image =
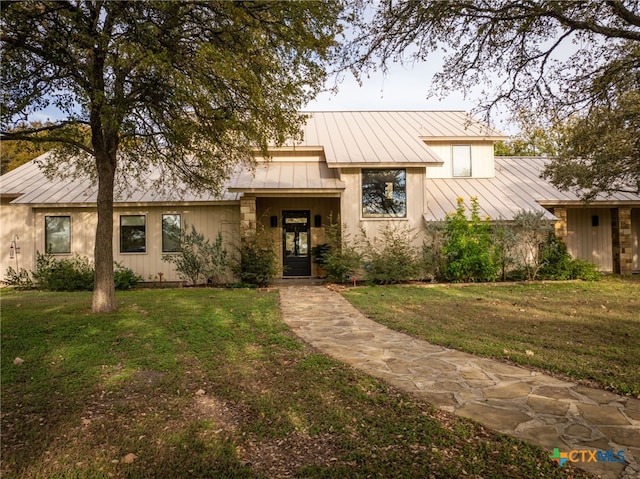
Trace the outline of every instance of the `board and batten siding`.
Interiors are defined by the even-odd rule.
[[[35,252],[36,250],[34,228],[34,210],[28,205],[10,205],[12,198],[2,198],[0,204],[0,245],[2,249],[0,251],[0,280],[4,279],[8,266],[15,270],[24,268],[29,271],[35,269]],[[16,260],[16,256],[10,258],[10,246],[17,236],[16,242],[20,249]]]
[[[575,258],[579,258],[593,262],[599,271],[608,272],[613,272],[611,212],[609,208],[568,208],[567,213],[567,250]],[[598,226],[592,226],[593,217],[598,217]]]
[[[162,214],[180,214],[183,229],[187,225],[190,232],[192,226],[212,242],[216,240],[217,234],[221,233],[227,250],[232,254],[239,239],[239,228],[240,220],[239,209],[236,204],[226,204],[224,205],[192,206],[174,206],[114,208],[114,236],[113,240],[114,260],[133,270],[142,277],[144,281],[158,281],[161,272],[164,281],[181,281],[176,273],[174,264],[162,260],[163,254],[172,254],[162,252]],[[119,228],[121,215],[146,215],[146,253],[120,253],[120,235]]]
[[[407,213],[406,218],[364,218],[362,214],[362,177],[360,168],[341,168],[340,179],[345,182],[346,186],[341,199],[341,221],[347,228],[347,232],[353,237],[359,234],[362,227],[369,238],[375,240],[380,237],[380,233],[385,226],[397,227],[401,229],[408,228],[414,233],[413,243],[418,249],[422,245],[424,230],[423,215],[426,210],[425,177],[425,167],[406,167],[406,205]],[[387,168],[397,169],[401,167],[388,166]],[[366,169],[373,169],[378,167],[372,165]]]
[[[632,268],[634,272],[640,272],[640,208],[632,208],[631,211],[632,238],[633,258]]]
[[[429,141],[425,142],[443,162],[443,165],[433,166],[427,166],[427,178],[453,178],[452,153],[452,145],[471,145],[471,178],[491,178],[495,176],[494,165],[494,155],[493,142],[466,141],[462,140],[460,141]]]
[[[163,276],[163,281],[182,281],[176,273],[174,264],[162,261],[162,214],[181,214],[182,225],[196,226],[197,231],[212,241],[216,239],[218,232],[222,233],[226,248],[232,255],[239,240],[239,207],[234,203],[220,205],[170,206],[132,206],[114,208],[113,225],[114,229],[113,242],[114,261],[120,263],[142,277],[143,281],[158,281],[160,272]],[[30,270],[35,269],[36,251],[45,252],[45,216],[71,216],[71,254],[56,254],[55,258],[66,258],[78,255],[93,259],[97,216],[95,207],[74,207],[36,208],[30,221],[28,213],[31,208],[13,204],[8,208],[3,208],[3,224],[11,224],[13,229],[2,234],[3,238],[15,231],[20,235],[21,245],[20,266]],[[144,215],[146,219],[146,253],[120,253],[120,219],[121,215]],[[26,217],[33,225],[19,228],[17,219]],[[9,214],[17,220],[5,223],[4,216]],[[5,270],[10,263],[3,258],[2,266]],[[21,233],[23,228],[26,232],[24,242]],[[28,242],[29,231],[32,231],[32,240]]]

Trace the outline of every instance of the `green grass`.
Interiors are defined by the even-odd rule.
[[[496,435],[474,423],[448,415],[318,353],[294,337],[279,316],[277,293],[242,290],[181,289],[177,290],[143,290],[118,293],[119,312],[106,315],[90,314],[90,293],[2,292],[2,478],[241,478],[280,477],[339,478],[389,477],[393,477],[584,478],[588,475],[550,462],[549,452],[502,435]],[[124,462],[128,454],[136,455],[132,463]],[[17,356],[25,361],[20,366],[13,363]]]
[[[597,282],[574,282],[476,285],[441,285],[433,287],[366,287],[345,291],[344,296],[371,318],[392,328],[439,345],[537,368],[562,375],[623,394],[640,396],[640,278],[621,279],[613,277]]]

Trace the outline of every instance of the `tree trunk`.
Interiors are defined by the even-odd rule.
[[[95,278],[92,306],[93,313],[102,313],[115,311],[117,307],[115,292],[113,260],[113,198],[116,160],[106,155],[96,155],[96,161],[98,176],[97,217],[94,258],[95,268]]]

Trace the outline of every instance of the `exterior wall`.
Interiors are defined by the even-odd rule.
[[[35,246],[34,241],[35,237],[33,228],[34,222],[34,214],[32,208],[26,205],[10,205],[10,199],[2,198],[0,204],[0,280],[3,280],[8,267],[11,266],[14,270],[22,268],[29,270],[35,269]],[[21,251],[11,259],[10,255],[10,247],[14,239]]]
[[[633,272],[640,272],[640,208],[632,208],[631,211],[631,218],[632,240],[632,266]]]
[[[257,219],[266,229],[270,230],[277,245],[280,269],[283,263],[282,232],[282,215],[284,210],[309,210],[311,222],[311,241],[310,248],[325,242],[325,225],[332,219],[336,222],[340,214],[340,198],[304,197],[258,197],[256,203]],[[320,215],[323,227],[314,227],[314,219],[315,215]],[[270,223],[270,216],[277,216],[277,227],[271,228]],[[317,276],[316,266],[312,260],[312,276]],[[282,269],[278,273],[282,276]]]
[[[612,222],[611,210],[607,208],[567,208],[566,223],[567,232],[566,241],[568,252],[574,257],[594,262],[600,271],[613,272],[613,243],[611,226]],[[598,216],[598,226],[592,226],[592,220],[594,216]]]
[[[198,232],[213,241],[221,232],[229,254],[233,254],[233,245],[237,244],[240,236],[240,219],[239,208],[237,204],[226,205],[194,206],[159,206],[135,208],[114,208],[114,236],[113,240],[114,260],[130,268],[142,277],[144,281],[157,281],[161,272],[163,276],[163,281],[181,281],[175,272],[174,264],[162,261],[162,214],[181,213],[182,227],[194,225]],[[146,214],[146,232],[147,240],[145,253],[120,253],[119,222],[122,214]]]
[[[631,274],[633,269],[633,244],[632,223],[631,208],[627,207],[620,207],[611,209],[612,219],[611,224],[613,239],[613,259],[614,263],[613,272],[621,274]]]
[[[376,238],[381,229],[388,225],[392,227],[409,228],[416,234],[414,244],[419,248],[422,244],[424,229],[423,215],[426,210],[425,169],[421,168],[406,168],[406,190],[407,214],[406,218],[362,218],[362,181],[360,168],[348,168],[342,169],[340,175],[346,186],[341,199],[341,221],[346,227],[347,234],[358,235],[362,227],[370,239]]]
[[[163,276],[163,281],[180,281],[173,264],[162,261],[162,214],[181,213],[182,225],[194,225],[198,231],[214,241],[220,231],[231,253],[239,238],[240,212],[237,204],[203,206],[158,206],[118,207],[114,208],[114,234],[113,241],[114,261],[121,263],[142,277],[144,281],[158,281],[160,272]],[[36,251],[45,252],[44,230],[45,216],[54,215],[71,215],[71,254],[55,254],[58,259],[78,255],[93,258],[97,217],[95,207],[83,207],[31,208],[27,206],[16,205],[6,206],[3,201],[2,214],[2,225],[11,225],[10,229],[2,229],[2,241],[6,242],[7,254],[2,254],[2,276],[10,264],[15,268],[14,260],[9,260],[8,247],[13,235],[18,234],[20,238],[21,253],[19,257],[19,266],[29,270],[35,269]],[[146,253],[120,253],[120,215],[146,215]]]
[[[452,145],[471,145],[471,159],[472,165],[471,170],[472,178],[490,178],[495,176],[494,167],[494,155],[493,142],[463,141],[440,141],[436,142],[426,141],[427,144],[444,163],[440,166],[427,167],[427,177],[432,178],[453,178],[452,165]]]

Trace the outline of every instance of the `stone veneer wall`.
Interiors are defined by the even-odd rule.
[[[257,225],[256,202],[256,197],[242,197],[240,200],[240,223],[241,237],[245,238],[248,233],[256,231]]]
[[[631,226],[631,208],[624,207],[612,208],[611,212],[612,224],[613,254],[613,268],[615,273],[626,275],[632,274],[633,268],[633,242]]]
[[[558,219],[555,224],[555,234],[558,239],[566,243],[567,238],[568,234],[567,221],[567,212],[566,208],[554,208],[553,213]]]

